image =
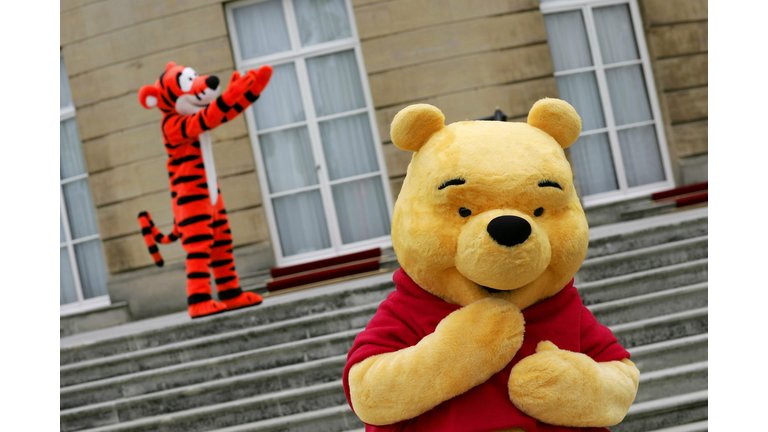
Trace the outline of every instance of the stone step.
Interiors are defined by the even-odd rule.
[[[672,288],[700,283],[707,281],[708,273],[708,258],[642,271],[590,282],[584,282],[577,285],[578,290],[584,304],[588,305],[615,300],[632,296],[650,293]]]
[[[705,421],[701,421],[667,428],[659,429],[649,432],[704,432],[708,431],[708,420],[703,420]]]
[[[320,384],[341,379],[347,356],[342,354],[328,358],[215,380],[167,390],[64,410],[60,411],[60,422],[63,430],[74,430],[97,427],[206,406],[275,392]]]
[[[347,354],[352,345],[354,338],[362,328],[243,352],[140,372],[60,388],[60,404],[62,409],[86,405],[146,394],[234,376],[335,356]]]
[[[122,354],[85,361],[60,367],[60,386],[66,386],[178,364],[271,346],[352,329],[364,327],[376,312],[379,303],[375,302],[365,305],[332,311],[250,328],[200,338]]]
[[[708,419],[708,390],[702,390],[696,392],[634,404],[623,421],[618,425],[611,427],[611,432],[642,432],[688,424]]]
[[[703,282],[698,284],[616,300],[588,306],[590,310],[600,323],[608,326],[618,324],[699,308],[708,306],[708,282]]]
[[[93,432],[141,432],[146,431],[169,432],[197,432],[254,422],[327,408],[335,407],[346,402],[341,379],[321,384],[293,389],[217,404],[100,427],[86,430]]]
[[[334,407],[328,408],[281,417],[219,429],[215,432],[331,432],[342,431],[365,426],[345,403]]]
[[[577,286],[583,282],[588,282],[653,269],[700,259],[707,257],[707,249],[708,235],[635,250],[585,260],[576,275]]]
[[[621,223],[590,229],[590,237],[589,248],[587,252],[587,258],[591,258],[623,252],[706,235],[708,234],[708,216],[707,209],[677,213],[660,217],[646,219],[629,223]]]
[[[623,221],[635,220],[646,218],[657,215],[666,214],[671,212],[677,208],[675,201],[659,203],[652,202],[645,205],[635,207],[622,211],[619,218]]]
[[[120,328],[110,328],[108,333],[95,332],[88,334],[81,334],[61,340],[60,364],[63,365],[145,349],[159,346],[268,324],[330,311],[382,301],[394,288],[391,272],[380,275],[331,286],[266,298],[262,305],[193,320],[183,313],[130,323]]]
[[[696,362],[706,361],[708,358],[708,333],[695,335],[631,348],[628,349],[631,355],[631,359],[642,373],[646,373],[671,367],[679,366]]]
[[[704,307],[687,311],[611,326],[610,328],[622,346],[628,349],[634,347],[700,334],[707,333],[708,329],[708,309]]]
[[[641,374],[639,387],[635,403],[640,403],[657,399],[685,394],[707,389],[708,381],[708,370],[707,361],[703,361],[654,371]]]

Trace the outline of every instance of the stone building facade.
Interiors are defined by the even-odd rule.
[[[61,53],[64,63],[107,274],[106,290],[110,303],[126,302],[134,319],[185,309],[184,252],[179,243],[160,247],[167,266],[155,268],[142,238],[135,215],[147,209],[162,232],[171,231],[172,215],[160,126],[160,112],[141,108],[136,93],[143,84],[152,84],[168,61],[195,67],[199,74],[216,74],[225,84],[234,69],[271,59],[295,65],[304,103],[320,84],[312,80],[311,57],[349,51],[362,60],[358,70],[364,104],[356,111],[375,137],[375,154],[388,196],[381,204],[389,213],[403,180],[411,156],[391,144],[388,127],[395,114],[408,104],[424,102],[439,106],[449,122],[486,117],[500,109],[513,121],[524,121],[531,104],[543,97],[561,96],[546,17],[564,7],[577,11],[619,5],[642,30],[634,35],[646,64],[652,74],[651,85],[645,85],[665,144],[660,147],[666,168],[666,188],[707,181],[707,0],[540,1],[536,0],[288,0],[223,2],[216,0],[61,0]],[[280,234],[273,212],[278,198],[263,185],[270,167],[258,150],[261,134],[251,111],[212,131],[217,173],[230,218],[239,273],[246,284],[263,280],[267,269],[292,262],[273,247]],[[238,10],[259,3],[275,3],[285,14],[292,54],[268,53],[247,62]],[[340,34],[317,44],[325,50],[311,51],[305,40],[306,17],[318,6],[342,11]],[[313,115],[304,120],[315,143],[323,133],[317,102]],[[325,255],[349,251],[342,246],[327,248]],[[74,304],[88,305],[84,299]]]

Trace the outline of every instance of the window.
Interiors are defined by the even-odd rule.
[[[274,69],[272,80],[259,99],[246,114],[263,193],[266,213],[278,265],[294,264],[391,244],[390,233],[391,198],[376,126],[375,117],[351,6],[349,0],[268,0],[238,2],[227,5],[226,11],[237,69],[242,71],[269,63]]]
[[[60,303],[61,315],[110,304],[106,289],[107,273],[93,205],[76,120],[63,58],[60,61],[60,227]]]
[[[579,141],[570,147],[575,177],[581,188],[583,203],[587,206],[640,196],[673,187],[670,163],[636,0],[600,0],[584,1],[562,0],[543,0],[541,4],[555,73],[561,98],[572,104],[582,117],[583,126]]]

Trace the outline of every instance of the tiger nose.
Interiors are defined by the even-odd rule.
[[[208,87],[208,88],[215,89],[218,87],[219,83],[219,79],[215,76],[208,76],[210,77],[206,78],[205,82]]]
[[[525,219],[516,216],[506,215],[494,218],[488,225],[487,230],[494,241],[501,245],[509,247],[525,242],[531,233],[531,226]]]

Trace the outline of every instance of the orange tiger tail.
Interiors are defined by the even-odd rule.
[[[179,237],[178,229],[175,223],[174,224],[172,232],[167,235],[163,235],[153,222],[149,213],[145,211],[138,214],[139,223],[141,227],[144,240],[157,266],[162,268],[164,261],[155,242],[163,244],[168,244],[176,241]]]

